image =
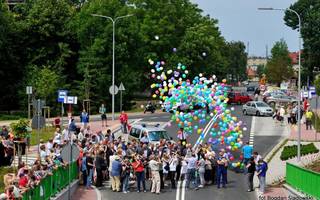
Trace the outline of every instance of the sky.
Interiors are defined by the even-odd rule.
[[[270,50],[276,41],[278,41],[282,38],[284,38],[288,45],[290,51],[298,51],[298,32],[285,25],[283,20],[284,12],[278,11],[261,11],[256,8],[262,7],[287,8],[298,0],[190,0],[194,3],[198,4],[199,8],[203,10],[205,15],[209,14],[213,18],[217,19],[222,36],[228,41],[240,41],[244,42],[246,46],[249,42],[249,56],[266,56],[266,46],[268,46],[269,54],[270,56]]]

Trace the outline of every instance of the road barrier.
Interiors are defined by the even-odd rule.
[[[73,162],[72,164],[65,167],[59,167],[58,169],[54,170],[53,171],[53,175],[48,175],[43,179],[41,180],[39,185],[35,186],[33,189],[29,189],[26,193],[24,193],[22,200],[48,200],[51,198],[50,197],[54,196],[69,185],[69,183],[73,182],[78,176],[78,169],[77,162]],[[72,167],[71,168],[70,181],[69,179],[69,167]]]
[[[304,168],[291,164],[287,162],[286,165],[286,181],[289,185],[298,190],[317,199],[320,199],[320,173],[314,172]]]

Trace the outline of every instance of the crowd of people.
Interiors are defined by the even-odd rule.
[[[62,159],[60,154],[62,149],[65,144],[72,143],[78,145],[80,152],[78,163],[80,173],[79,175],[80,183],[84,185],[88,190],[92,189],[93,184],[98,187],[102,187],[105,180],[111,180],[111,191],[127,193],[132,191],[141,192],[151,191],[152,193],[159,194],[165,189],[175,189],[180,181],[185,181],[185,188],[197,190],[210,185],[216,185],[217,188],[226,187],[228,183],[227,175],[230,164],[230,154],[223,149],[213,149],[211,145],[206,143],[200,144],[194,149],[187,141],[183,133],[183,129],[178,132],[181,136],[180,140],[173,142],[169,140],[162,139],[159,143],[150,143],[146,136],[138,140],[126,141],[123,137],[115,138],[114,134],[110,130],[94,132],[91,130],[88,121],[83,122],[81,127],[77,126],[74,119],[70,117],[69,124],[63,127],[63,131],[57,126],[53,138],[45,143],[41,141],[39,148],[39,157],[33,165],[29,166],[24,163],[19,163],[18,174],[10,174],[5,178],[6,186],[6,192],[0,195],[9,199],[19,199],[24,192],[38,184],[45,177],[52,174],[55,169],[60,166],[64,167],[69,164]],[[267,170],[266,164],[258,154],[253,152],[247,143],[243,148],[245,171],[248,177],[248,191],[253,191],[253,177],[256,172],[260,181],[260,190],[264,193],[266,169]],[[124,134],[128,134],[128,116],[123,112],[120,120]],[[146,188],[149,184],[151,188]],[[149,181],[150,184],[145,183]]]

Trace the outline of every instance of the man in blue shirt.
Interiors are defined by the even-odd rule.
[[[243,159],[244,157],[243,162],[244,166],[248,166],[247,165],[249,161],[252,156],[253,151],[253,147],[249,145],[249,141],[248,143],[247,141],[245,147],[244,145],[242,149]],[[244,169],[246,174],[247,171],[246,168]]]
[[[259,189],[261,193],[264,193],[265,192],[266,180],[266,173],[268,169],[268,166],[266,162],[261,158],[260,159],[258,162],[257,171],[257,175],[259,179],[259,181],[260,189]]]
[[[115,191],[120,192],[120,178],[122,166],[120,160],[119,156],[116,156],[114,161],[112,162],[111,179],[112,189],[115,193]]]
[[[225,152],[221,151],[219,152],[219,156],[217,160],[218,167],[217,168],[217,187],[219,190],[221,181],[222,178],[222,186],[225,187],[226,187],[227,179],[227,172],[228,160],[224,157],[224,153]]]

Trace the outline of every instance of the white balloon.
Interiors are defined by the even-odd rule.
[[[159,36],[157,34],[155,37],[156,40],[159,40]]]

